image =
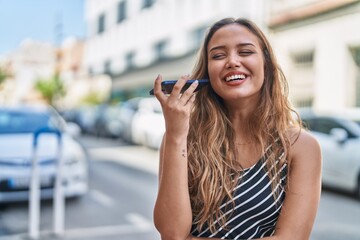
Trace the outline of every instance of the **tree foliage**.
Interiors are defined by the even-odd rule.
[[[58,74],[54,74],[51,78],[47,79],[39,79],[35,84],[35,88],[42,96],[47,103],[54,105],[55,101],[66,94],[66,92],[64,84],[61,80]]]
[[[95,92],[90,92],[89,94],[82,99],[82,103],[85,104],[95,105],[99,104],[103,102],[103,100],[99,94]]]
[[[11,76],[10,75],[5,69],[0,66],[0,86],[4,83],[7,78]]]

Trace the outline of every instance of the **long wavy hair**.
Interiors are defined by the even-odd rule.
[[[234,206],[233,190],[241,176],[240,166],[236,157],[235,134],[227,109],[222,100],[209,85],[197,93],[190,120],[190,128],[188,136],[188,164],[189,190],[193,216],[193,222],[199,231],[207,224],[212,232],[216,230],[215,223],[219,224],[224,228],[227,219],[220,208],[221,204],[229,200]],[[261,96],[257,108],[252,114],[246,126],[252,134],[252,140],[260,146],[263,154],[267,159],[266,166],[269,170],[269,178],[275,178],[272,184],[273,194],[276,198],[275,186],[280,182],[280,177],[276,174],[282,165],[274,163],[283,152],[286,160],[291,145],[290,141],[289,129],[296,126],[300,127],[299,118],[294,118],[292,112],[297,113],[292,109],[288,100],[288,86],[285,76],[278,65],[270,45],[262,31],[251,20],[243,19],[226,18],[215,23],[208,31],[203,44],[199,52],[198,59],[192,74],[195,79],[209,78],[208,69],[208,44],[215,32],[224,26],[231,24],[238,24],[247,28],[258,38],[264,59],[264,83],[261,89]],[[265,148],[272,145],[271,151],[266,153]]]

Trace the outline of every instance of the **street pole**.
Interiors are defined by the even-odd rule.
[[[41,194],[40,185],[38,154],[39,136],[45,133],[56,135],[58,144],[57,143],[58,148],[56,153],[57,155],[57,160],[56,177],[54,189],[54,233],[57,235],[63,235],[64,231],[64,203],[65,203],[64,199],[62,181],[62,135],[60,131],[56,129],[47,128],[43,128],[34,132],[32,154],[32,160],[30,188],[29,205],[29,239],[39,239],[40,231],[40,203],[41,199],[40,194]]]
[[[63,185],[63,177],[62,179],[63,166],[62,155],[61,151],[62,147],[62,141],[58,141],[57,167],[56,176],[55,188],[54,197],[54,212],[53,217],[54,227],[53,225],[55,235],[60,236],[64,235],[64,223],[65,203]]]

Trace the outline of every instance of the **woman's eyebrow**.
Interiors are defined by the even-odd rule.
[[[255,47],[255,44],[254,44],[250,42],[245,42],[247,43],[241,43],[237,44],[237,47],[250,46]]]
[[[255,47],[255,44],[254,44],[250,42],[246,42],[244,43],[240,43],[236,45],[236,47],[240,47],[249,46]],[[212,51],[220,49],[226,49],[226,46],[224,45],[217,45],[219,46],[215,46],[211,48],[210,47],[209,54]]]
[[[226,48],[225,45],[218,45],[220,46],[215,46],[210,49],[209,48],[209,53],[212,51],[220,49],[225,49]]]

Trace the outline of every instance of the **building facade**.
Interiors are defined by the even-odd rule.
[[[280,63],[290,83],[290,93],[292,101],[296,106],[311,106],[320,110],[329,111],[360,107],[360,31],[356,30],[360,28],[360,0],[272,0],[270,5],[268,24],[274,48]]]
[[[207,29],[214,21],[224,17],[245,17],[254,20],[268,35],[280,64],[289,80],[291,101],[297,108],[310,106],[323,110],[327,110],[360,107],[360,30],[360,0],[130,0],[86,0],[86,8],[87,38],[85,44],[85,67],[89,73],[96,75],[105,73],[112,77],[112,94],[122,94],[133,90],[133,96],[146,95],[153,84],[154,78],[160,73],[166,79],[176,79],[183,74],[190,73],[197,55],[197,51]]]
[[[87,0],[85,9],[86,21],[88,27],[85,48],[85,66],[89,73],[96,74],[108,73],[112,78],[112,88],[113,94],[123,94],[130,91],[134,91],[134,95],[146,95],[151,87],[156,76],[161,73],[165,79],[176,79],[183,74],[190,73],[196,57],[196,53],[208,27],[215,21],[225,17],[244,17],[252,19],[262,27],[264,23],[264,0],[136,0],[109,0],[105,1],[95,0]]]
[[[66,89],[66,95],[57,103],[60,108],[71,108],[89,104],[83,101],[91,95],[100,100],[105,101],[109,98],[109,94],[111,90],[111,81],[108,75],[100,74],[91,77],[85,70],[83,66],[84,54],[84,41],[73,37],[69,37],[63,41],[62,45],[57,50],[57,71],[60,75],[60,77],[64,84]]]
[[[26,39],[20,44],[19,48],[3,57],[3,61],[11,67],[11,73],[12,77],[6,81],[2,90],[0,100],[0,104],[16,104],[20,102],[36,101],[41,100],[41,96],[34,90],[34,85],[37,80],[47,78],[53,74],[56,64],[56,59],[55,48],[49,43]]]

